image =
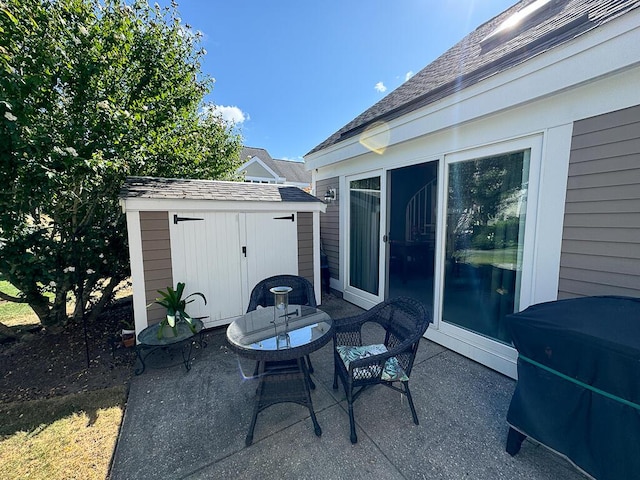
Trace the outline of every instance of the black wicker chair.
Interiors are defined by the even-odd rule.
[[[274,305],[274,294],[270,292],[271,288],[279,286],[288,286],[293,289],[289,294],[289,304],[308,305],[317,308],[317,303],[315,297],[314,287],[306,278],[294,275],[276,275],[260,281],[252,290],[248,307],[247,312],[255,310],[259,306],[266,307]]]
[[[294,275],[286,274],[269,277],[260,281],[252,290],[248,307],[247,312],[256,310],[258,306],[267,307],[274,306],[274,294],[270,292],[271,287],[286,286],[293,288],[289,295],[289,304],[296,305],[307,305],[315,308],[317,305],[314,288],[312,284],[306,278]],[[313,374],[313,368],[309,356],[306,357],[309,372]],[[259,368],[259,364],[257,361],[254,374],[257,375]],[[312,388],[315,388],[312,382]]]
[[[346,393],[349,413],[351,442],[356,444],[357,440],[353,410],[353,403],[365,388],[372,385],[382,384],[406,396],[412,413],[414,424],[419,424],[408,383],[419,343],[431,320],[431,316],[421,303],[411,298],[401,297],[382,302],[363,314],[334,321],[334,389],[338,388],[337,378],[340,377]],[[374,322],[381,326],[384,331],[383,343],[371,345],[363,345],[362,334],[362,326],[368,322]]]

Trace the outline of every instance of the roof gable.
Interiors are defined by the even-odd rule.
[[[238,173],[244,170],[251,164],[257,162],[261,164],[268,174],[265,178],[284,178],[286,182],[290,183],[311,184],[311,172],[306,170],[304,162],[299,162],[286,160],[274,159],[271,156],[265,149],[250,147],[243,147],[241,154],[241,158],[245,163],[238,169]],[[253,172],[249,176],[257,176]]]
[[[523,0],[479,27],[395,90],[347,124],[309,152],[311,154],[359,134],[375,122],[392,120],[449,96],[494,75],[504,71],[571,40],[640,6],[639,0],[553,0],[537,14],[525,19],[512,30],[491,38],[492,34],[511,16],[536,2],[538,0]]]

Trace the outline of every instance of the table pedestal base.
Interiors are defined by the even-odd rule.
[[[314,431],[317,436],[321,436],[322,432],[313,409],[310,392],[310,378],[305,358],[300,358],[292,361],[274,361],[261,362],[262,369],[256,395],[256,401],[249,430],[245,442],[246,446],[250,446],[253,441],[253,436],[258,414],[268,407],[279,403],[290,402],[297,403],[308,408],[314,427]]]

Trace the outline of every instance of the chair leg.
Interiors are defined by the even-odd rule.
[[[408,381],[405,381],[401,383],[403,383],[405,392],[413,418],[414,423],[419,426],[419,423],[417,415],[412,398],[409,388]]]
[[[333,389],[336,390],[338,389],[337,377],[338,373],[337,366],[334,358],[334,370],[333,385]]]
[[[350,440],[352,444],[357,443],[357,437],[356,433],[354,416],[353,407],[353,392],[351,387],[349,385],[347,393],[348,410],[350,423]]]

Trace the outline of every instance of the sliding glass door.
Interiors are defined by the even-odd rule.
[[[456,162],[448,164],[447,211],[445,233],[442,320],[447,323],[506,345],[511,344],[511,339],[505,325],[505,316],[519,309],[520,292],[523,262],[524,235],[526,219],[530,150],[524,150],[506,154]]]

